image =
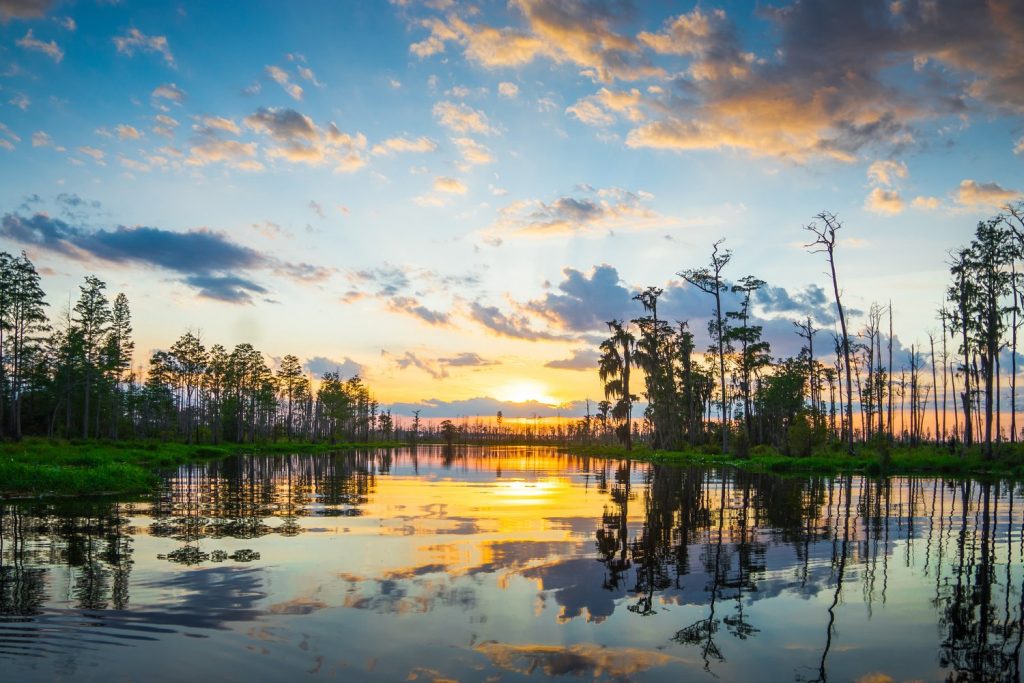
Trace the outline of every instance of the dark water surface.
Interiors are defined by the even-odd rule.
[[[180,468],[154,501],[32,501],[0,505],[0,680],[271,680],[317,678],[363,681],[669,680],[796,681],[1019,680],[1024,607],[1024,488],[1018,484],[904,477],[878,481],[858,476],[796,478],[571,457],[543,448],[469,449],[447,454],[437,447],[306,456],[246,457]]]

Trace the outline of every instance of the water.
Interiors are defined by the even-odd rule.
[[[573,457],[542,448],[444,450],[424,447],[312,456],[248,457],[184,467],[169,475],[158,498],[148,501],[31,501],[0,505],[0,680],[251,680],[317,678],[366,681],[666,680],[795,681],[1019,680],[1024,611],[1024,492],[1019,484],[912,478],[815,477],[795,478]]]

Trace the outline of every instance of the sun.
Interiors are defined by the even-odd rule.
[[[557,404],[557,400],[548,393],[548,387],[541,382],[530,380],[514,380],[495,390],[494,395],[498,400],[519,403],[531,401],[552,405]]]

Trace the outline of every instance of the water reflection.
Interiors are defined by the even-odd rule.
[[[22,679],[101,677],[102,672],[173,679],[185,660],[196,673],[263,678],[299,671],[382,680],[448,678],[462,681],[549,676],[661,680],[685,675],[737,680],[1019,680],[1024,621],[1024,532],[1018,483],[917,478],[878,480],[858,476],[791,478],[714,469],[569,457],[547,449],[445,449],[419,448],[308,456],[234,458],[170,472],[160,493],[149,501],[35,501],[0,504],[0,661]]]

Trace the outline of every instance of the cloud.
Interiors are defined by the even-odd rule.
[[[27,50],[40,52],[47,55],[56,63],[60,63],[64,57],[64,53],[55,41],[44,42],[35,38],[32,29],[29,29],[24,37],[16,41],[17,45]]]
[[[523,26],[496,27],[483,23],[473,23],[451,11],[444,18],[432,17],[419,21],[419,26],[430,31],[428,36],[410,46],[410,51],[421,59],[444,52],[448,43],[460,44],[466,58],[487,68],[514,67],[523,65],[542,57],[557,63],[576,64],[582,74],[594,80],[632,79],[660,76],[663,70],[651,64],[638,42],[617,29],[634,18],[627,3],[580,0],[514,0],[511,5],[523,19]]]
[[[487,147],[472,139],[467,137],[460,137],[451,139],[460,153],[464,162],[470,166],[488,164],[495,161],[494,157]]]
[[[343,360],[339,361],[321,356],[317,356],[312,358],[307,359],[303,366],[308,371],[317,376],[321,376],[328,372],[337,372],[343,377],[351,377],[365,374],[365,367],[359,363],[346,356]]]
[[[446,313],[430,309],[413,297],[399,296],[394,296],[388,300],[387,305],[389,311],[405,315],[411,316],[431,325],[447,325],[450,321],[450,315]]]
[[[215,116],[207,116],[201,118],[202,124],[208,128],[214,129],[235,135],[240,134],[241,130],[237,123],[233,120],[225,117]]]
[[[298,84],[291,82],[289,74],[277,66],[269,65],[264,68],[267,76],[279,84],[290,97],[301,102],[303,95],[303,88]]]
[[[542,297],[527,304],[528,309],[552,322],[562,329],[578,332],[602,331],[606,329],[606,322],[615,319],[628,319],[636,308],[631,300],[633,293],[621,280],[616,268],[605,263],[592,268],[589,274],[573,268],[567,267],[562,270],[563,279],[558,285],[555,292],[549,292]]]
[[[123,36],[115,36],[113,40],[118,53],[128,56],[133,56],[136,50],[147,52],[155,52],[161,54],[166,64],[172,68],[176,67],[175,60],[165,36],[148,36],[132,26]]]
[[[437,143],[430,138],[422,136],[413,140],[402,137],[389,138],[375,145],[371,150],[373,155],[386,155],[396,153],[425,153],[437,150]]]
[[[31,99],[21,92],[10,99],[8,103],[26,112],[31,103]]]
[[[486,359],[474,352],[462,352],[453,357],[443,357],[438,359],[438,362],[448,367],[485,367],[499,365],[497,361]]]
[[[594,371],[597,367],[600,354],[595,349],[574,349],[571,357],[564,359],[553,360],[544,364],[545,367],[556,369],[563,369],[579,371]]]
[[[822,324],[832,324],[837,320],[833,303],[823,288],[817,285],[811,284],[802,289],[791,293],[785,288],[780,286],[766,285],[756,293],[754,301],[760,306],[762,311],[769,314],[796,314],[800,319],[810,316],[816,321]]]
[[[83,146],[78,148],[78,152],[90,157],[98,164],[102,165],[105,155],[104,151],[94,147],[88,146]]]
[[[673,224],[675,220],[657,213],[645,205],[653,196],[643,191],[632,192],[616,188],[600,189],[582,188],[576,196],[561,196],[549,202],[538,200],[518,201],[500,210],[498,221],[484,234],[493,241],[511,236],[532,237],[548,237],[572,235],[589,235],[609,232],[617,229],[628,230],[638,230]]]
[[[241,170],[257,171],[263,169],[263,164],[256,159],[257,153],[257,145],[252,142],[244,142],[224,139],[218,135],[216,130],[207,128],[202,130],[193,137],[186,163],[192,166],[202,166],[214,163],[222,163]]]
[[[383,266],[354,272],[349,275],[350,280],[357,283],[373,285],[376,296],[393,296],[402,292],[411,286],[411,280],[407,269],[388,264]]]
[[[498,92],[501,97],[510,98],[514,98],[518,96],[519,92],[519,88],[515,83],[507,82],[500,82],[498,86]]]
[[[1019,155],[1024,154],[1024,137],[1023,137],[1017,141],[1013,151],[1014,153]]]
[[[881,187],[874,187],[865,200],[864,205],[866,209],[875,213],[892,215],[901,213],[904,208],[904,203],[898,191],[885,189]]]
[[[43,131],[37,131],[32,134],[31,142],[33,147],[53,147],[53,141],[50,135]]]
[[[435,191],[451,194],[466,194],[468,189],[464,183],[457,179],[449,177],[436,177],[433,183],[433,187]]]
[[[651,98],[647,104],[659,119],[631,131],[626,140],[631,146],[681,150],[735,148],[751,154],[777,156],[801,161],[818,156],[850,161],[866,146],[896,149],[915,143],[914,122],[940,116],[965,116],[972,108],[1024,111],[1024,12],[1019,6],[1003,4],[896,2],[887,4],[830,0],[757,10],[772,23],[779,40],[763,47],[761,57],[743,48],[737,32],[723,12],[696,9],[669,22],[657,37],[640,36],[654,50],[687,58],[684,75],[672,81],[665,97]],[[887,75],[905,64],[909,75],[897,82]]]
[[[939,198],[931,196],[918,196],[913,199],[912,204],[914,208],[929,210],[935,210],[941,207],[942,203]]]
[[[167,83],[159,86],[152,91],[151,96],[154,100],[167,100],[178,104],[182,103],[185,97],[185,92],[174,83]]]
[[[120,124],[115,127],[115,132],[120,140],[125,140],[130,139],[137,140],[143,136],[140,131],[134,127],[126,124]]]
[[[410,368],[417,368],[430,375],[432,378],[437,380],[446,378],[448,376],[446,371],[425,360],[420,358],[411,352],[407,351],[401,356],[393,357],[392,362],[399,370],[406,370]],[[381,355],[391,355],[383,351]]]
[[[309,165],[334,164],[334,172],[353,172],[366,164],[365,151],[367,144],[365,136],[361,133],[350,134],[340,131],[332,121],[323,128],[318,127],[311,118],[290,108],[269,108],[261,107],[243,120],[249,129],[267,136],[276,143],[268,151],[268,156],[294,163],[303,163]]]
[[[447,101],[436,103],[433,109],[434,116],[440,124],[457,133],[465,134],[469,133],[490,134],[496,132],[490,124],[486,115],[482,112],[462,103],[454,103]]]
[[[443,418],[487,416],[494,416],[500,411],[506,419],[541,417],[572,416],[579,416],[583,415],[582,401],[562,406],[554,406],[536,401],[516,402],[499,400],[492,397],[476,397],[475,398],[447,401],[435,398],[427,399],[419,402],[393,403],[390,407],[394,414],[412,416],[414,411],[420,411],[421,418]]]
[[[252,280],[235,275],[189,275],[184,278],[183,282],[197,289],[199,296],[218,301],[230,303],[251,303],[251,294],[266,294],[268,290]]]
[[[249,302],[249,293],[263,293],[267,290],[242,274],[254,271],[266,271],[300,281],[316,281],[326,277],[330,271],[307,264],[286,262],[234,242],[224,234],[205,229],[177,232],[142,226],[131,227],[119,226],[113,229],[88,230],[39,213],[27,218],[17,214],[7,213],[0,222],[0,236],[16,242],[62,255],[77,260],[98,259],[109,263],[137,265],[165,269],[183,276],[182,282],[200,290],[201,295],[224,301]],[[75,195],[64,195],[64,204],[78,207],[83,201]]]
[[[341,297],[344,302],[349,303],[368,297],[372,297],[383,300],[388,311],[412,317],[431,325],[442,326],[451,324],[451,313],[433,309],[422,303],[421,298],[427,296],[439,297],[449,295],[453,289],[463,293],[479,285],[479,277],[471,273],[463,275],[444,275],[432,270],[403,266],[397,266],[386,263],[381,266],[349,273],[348,278],[353,287]]]
[[[867,175],[870,182],[878,185],[891,186],[896,183],[897,179],[905,179],[908,175],[908,171],[905,163],[897,161],[887,160],[880,160],[872,163],[867,170]]]
[[[502,312],[495,306],[487,306],[475,301],[469,304],[468,314],[470,319],[501,336],[531,341],[559,339],[559,337],[546,332],[533,329],[529,320],[526,316],[515,314],[506,314]]]
[[[615,117],[605,111],[593,101],[588,99],[584,99],[579,101],[565,110],[567,114],[571,114],[581,122],[593,126],[609,126],[615,122]]]
[[[153,132],[164,137],[173,138],[175,129],[181,124],[175,119],[165,114],[159,114],[154,117],[154,120],[159,124],[152,127]]]
[[[956,194],[956,201],[963,206],[972,207],[1001,206],[1020,197],[1022,192],[1001,187],[997,182],[980,183],[970,179],[964,179],[960,184]]]
[[[24,19],[31,19],[43,17],[50,9],[54,4],[53,0],[0,0],[0,20],[5,22],[11,18]]]
[[[412,201],[417,205],[426,208],[437,208],[445,206],[449,203],[449,198],[444,196],[440,196],[436,194],[427,193],[412,197]]]
[[[16,143],[20,142],[21,138],[10,129],[9,127],[2,123],[0,123],[0,149],[4,149],[8,151],[13,151]]]
[[[646,103],[645,97],[638,89],[634,88],[627,91],[621,90],[613,90],[603,87],[595,94],[580,100],[566,109],[566,113],[570,114],[585,124],[602,127],[611,125],[620,117],[635,122],[644,121],[647,117],[643,110]]]
[[[632,298],[641,291],[641,287],[624,283],[613,265],[601,264],[586,272],[567,267],[563,271],[563,280],[551,291],[537,299],[518,305],[520,309],[543,319],[554,329],[596,345],[595,339],[607,335],[607,320],[631,320],[644,315],[643,307]],[[768,285],[757,293],[754,300],[756,314],[751,319],[751,324],[762,326],[764,338],[770,342],[775,353],[798,353],[799,345],[791,321],[809,315],[820,324],[831,325],[835,318],[831,301],[823,289],[815,284],[794,292]],[[663,291],[658,303],[659,318],[673,324],[686,320],[695,336],[698,349],[711,342],[707,332],[707,323],[712,316],[713,302],[708,295],[682,281],[671,280],[660,285]],[[593,358],[587,358],[586,349],[578,349],[571,358],[549,362],[547,367],[573,369],[594,368]],[[737,294],[726,289],[722,298],[723,310],[738,311],[741,302]]]
[[[433,378],[438,380],[448,378],[450,368],[466,368],[485,367],[497,365],[497,362],[483,358],[476,353],[464,352],[452,357],[442,357],[434,359],[424,358],[412,352],[407,351],[400,356],[395,356],[383,350],[381,356],[388,358],[393,365],[402,371],[411,368],[417,368],[428,374]]]

